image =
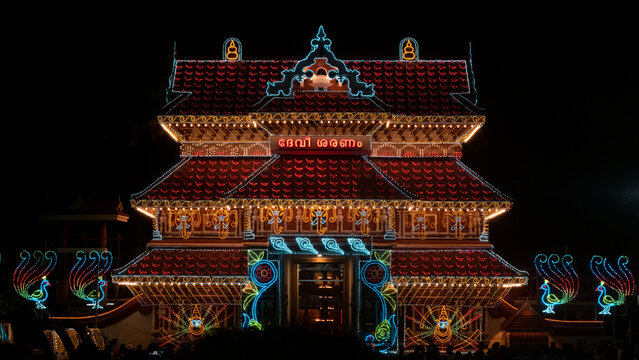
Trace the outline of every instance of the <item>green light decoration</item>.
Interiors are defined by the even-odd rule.
[[[24,250],[20,253],[21,261],[14,271],[13,280],[14,290],[22,297],[35,303],[37,309],[46,309],[44,303],[48,297],[48,292],[47,287],[50,286],[50,281],[46,279],[57,263],[57,256],[55,252],[51,251],[43,252],[39,250],[35,251],[32,256],[29,251]],[[39,282],[39,288],[32,291],[32,286]]]
[[[266,252],[264,251],[248,250],[249,281],[243,290],[245,297],[243,301],[243,321],[242,328],[253,328],[259,330],[264,329],[261,323],[258,319],[257,305],[261,296],[278,280],[278,269],[274,262],[264,259]],[[250,306],[250,311],[247,311]]]
[[[191,342],[197,340],[210,333],[214,329],[219,328],[221,323],[232,316],[230,314],[225,316],[227,306],[199,305],[187,305],[180,306],[176,309],[170,306],[165,307],[167,316],[161,315],[159,317],[166,322],[159,330],[160,335],[158,339],[161,348],[169,344],[178,345],[185,342]]]
[[[373,346],[381,352],[389,352],[396,344],[397,336],[396,313],[396,296],[397,292],[391,282],[389,269],[390,265],[391,251],[375,251],[373,254],[373,259],[364,262],[360,270],[360,278],[362,283],[376,294],[379,299],[380,305],[380,312],[378,316],[379,321],[373,333],[365,335],[365,341],[371,346]]]
[[[407,322],[405,333],[405,346],[409,347],[417,345],[424,346],[428,346],[431,339],[442,353],[451,345],[455,351],[465,351],[476,350],[479,345],[478,341],[480,333],[479,328],[469,333],[468,326],[479,318],[482,314],[472,315],[475,309],[474,307],[463,313],[457,308],[445,306],[427,307],[423,313],[418,308],[413,306],[414,312],[418,316],[406,316]]]
[[[560,258],[557,254],[546,255],[544,254],[537,254],[534,260],[535,267],[539,276],[544,279],[544,283],[538,288],[543,291],[540,300],[546,307],[542,312],[548,314],[554,314],[554,307],[558,305],[566,304],[574,299],[579,289],[579,279],[577,274],[572,266],[573,261],[573,257],[567,253]],[[559,292],[559,296],[551,292],[554,289]]]
[[[625,304],[625,297],[635,294],[636,291],[635,280],[633,275],[627,266],[629,261],[628,256],[620,256],[617,261],[617,266],[612,265],[603,256],[595,255],[591,258],[590,265],[591,271],[600,282],[596,289],[599,294],[597,300],[602,309],[598,314],[605,315],[611,315],[609,308]],[[613,290],[616,294],[616,298],[607,293],[608,289]]]
[[[76,257],[77,261],[71,270],[69,276],[69,286],[72,293],[77,297],[88,302],[93,309],[102,309],[100,302],[105,298],[106,294],[105,287],[107,283],[104,279],[106,274],[110,270],[113,260],[113,256],[111,252],[106,250],[101,253],[95,250],[90,251],[88,254],[81,250],[76,252]]]

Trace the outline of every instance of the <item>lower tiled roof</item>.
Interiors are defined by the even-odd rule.
[[[392,252],[391,271],[392,276],[413,277],[518,277],[527,276],[526,273],[515,268],[493,252],[489,250],[417,250],[413,251],[396,251]]]
[[[250,181],[239,188],[231,197],[238,198],[267,198],[290,199],[380,199],[407,198],[398,189],[393,186],[361,156],[346,156],[308,155],[303,156],[289,155],[282,155],[266,169]]]
[[[228,199],[312,199],[413,200],[449,202],[453,201],[498,202],[509,202],[508,198],[455,158],[416,158],[406,159],[375,157],[371,158],[359,155],[276,155],[271,157],[194,157],[186,158],[145,190],[132,196],[133,201],[209,201]]]
[[[504,201],[508,198],[483,180],[457,159],[451,158],[370,158],[371,162],[400,186],[417,199],[431,201]]]
[[[131,262],[123,267],[114,271],[114,276],[247,276],[247,253],[243,250],[185,249],[168,249],[164,248],[158,249],[153,248],[146,251]]]

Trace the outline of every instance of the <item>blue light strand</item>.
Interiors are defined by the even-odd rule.
[[[304,251],[309,252],[316,255],[318,254],[318,252],[313,246],[309,238],[301,237],[296,237],[295,239],[300,249],[300,250]]]
[[[288,247],[283,237],[269,237],[271,245],[275,250],[282,251],[288,254],[292,254],[292,250]]]
[[[396,314],[388,315],[387,301],[380,290],[385,284],[389,282],[391,278],[389,269],[382,261],[373,259],[365,262],[360,271],[360,281],[374,292],[379,298],[381,305],[381,320],[377,325],[374,334],[370,334],[366,336],[366,341],[373,344],[381,352],[388,352],[391,347],[395,345],[397,337],[397,333]],[[371,283],[366,277],[366,272],[369,267],[374,265],[380,267],[383,271],[382,279],[375,283]],[[380,331],[386,332],[382,334],[376,333]]]
[[[370,251],[366,248],[363,242],[360,238],[347,238],[347,241],[354,252],[358,252],[362,253],[366,255],[370,255]]]
[[[252,299],[250,315],[243,313],[243,328],[254,327],[261,330],[262,326],[258,319],[257,305],[262,294],[270,288],[274,284],[275,284],[279,277],[277,266],[271,260],[259,260],[252,265],[250,269],[249,276],[253,284],[257,285],[258,291]],[[270,272],[270,277],[263,281],[258,277],[258,270],[264,271],[264,268],[268,268]]]
[[[299,81],[312,76],[312,71],[303,71],[307,67],[313,65],[316,58],[326,58],[328,64],[332,65],[338,69],[338,71],[329,71],[328,76],[332,78],[338,78],[342,80],[341,82],[347,81],[349,89],[349,96],[356,97],[373,97],[375,93],[374,90],[374,84],[367,84],[359,80],[359,71],[347,68],[344,62],[336,58],[330,48],[332,41],[326,35],[321,25],[315,38],[311,40],[311,50],[304,59],[298,61],[293,69],[287,69],[282,71],[283,79],[280,81],[267,83],[266,95],[271,97],[280,96],[288,97],[292,96],[293,80]]]
[[[341,255],[344,255],[344,251],[340,248],[335,238],[321,238],[321,240],[324,246],[329,252],[333,252],[337,253]]]

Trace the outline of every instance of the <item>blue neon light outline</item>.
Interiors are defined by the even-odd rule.
[[[14,271],[13,279],[14,281],[14,288],[18,294],[26,299],[34,302],[36,306],[36,309],[46,309],[44,303],[48,298],[49,294],[46,288],[52,284],[46,278],[53,270],[57,264],[57,253],[50,250],[43,252],[37,249],[33,254],[34,263],[27,269],[27,273],[31,275],[41,267],[48,261],[48,263],[41,272],[43,275],[42,280],[40,280],[40,291],[44,294],[44,298],[35,298],[28,294],[28,289],[35,283],[32,281],[27,282],[27,287],[21,290],[26,291],[26,296],[16,289],[15,278],[16,272]],[[30,252],[26,250],[22,250],[20,254],[21,261],[16,268],[21,270],[17,273],[19,277],[23,275],[24,267],[30,263],[32,256]]]
[[[75,254],[77,261],[71,270],[70,274],[74,273],[78,269],[82,269],[87,262],[87,258],[92,261],[85,273],[90,273],[99,269],[102,274],[106,274],[111,268],[113,260],[113,255],[110,251],[106,250],[100,253],[96,250],[92,250],[87,255],[82,249]],[[99,279],[97,285],[96,294],[101,292],[101,297],[93,299],[86,294],[82,297],[77,296],[82,300],[88,301],[93,309],[100,309],[104,308],[99,303],[106,297],[103,289],[107,282],[103,279]],[[104,266],[99,266],[103,259],[104,261]],[[96,274],[97,278],[101,274]]]
[[[476,114],[484,109],[475,105],[464,96],[472,94],[469,75],[467,70],[466,79],[466,84],[468,84],[468,91],[464,92],[454,92],[448,93],[454,100],[473,114]],[[168,113],[173,108],[178,105],[193,93],[190,91],[179,91],[174,89],[174,80],[170,88],[171,92],[178,95],[171,102],[163,107]],[[434,60],[415,60],[410,62],[429,63],[462,63],[465,69],[469,69],[469,64],[467,60],[457,60],[438,59]],[[176,62],[172,75],[172,79],[177,71],[178,63],[206,63],[227,62],[220,60],[206,60],[184,59],[178,59]],[[388,63],[407,62],[403,60],[373,59],[365,59],[363,60],[346,60],[350,63],[382,61]],[[245,62],[270,63],[280,63],[282,60],[242,60]],[[373,96],[368,99],[371,101]]]
[[[326,35],[323,26],[320,26],[316,35],[311,41],[311,50],[304,59],[298,61],[293,69],[286,69],[281,72],[283,79],[275,82],[267,82],[266,95],[273,97],[281,96],[286,97],[292,96],[293,80],[300,81],[305,78],[309,78],[313,75],[311,70],[305,71],[303,69],[314,64],[317,58],[323,58],[327,59],[327,63],[337,68],[339,71],[329,71],[327,75],[332,79],[338,78],[348,83],[350,97],[373,97],[375,93],[374,88],[374,84],[367,84],[359,80],[359,71],[352,69],[348,69],[343,61],[336,58],[334,54],[330,49],[332,42]]]
[[[397,327],[395,319],[396,314],[393,314],[388,318],[388,310],[385,298],[379,289],[385,284],[391,280],[390,272],[387,266],[382,262],[378,260],[367,260],[360,270],[360,279],[362,283],[371,289],[378,297],[382,306],[381,315],[382,321],[377,324],[378,326],[385,321],[388,321],[391,332],[388,338],[382,342],[374,342],[377,349],[381,348],[380,351],[387,351],[397,342]],[[379,284],[375,285],[371,283],[366,279],[365,272],[367,268],[375,263],[384,269],[384,278]],[[390,344],[386,343],[391,340]]]
[[[251,266],[249,274],[251,280],[255,285],[259,287],[259,291],[252,300],[251,307],[251,316],[249,316],[245,313],[243,313],[244,322],[242,326],[247,328],[251,320],[259,324],[257,317],[257,304],[259,300],[263,293],[267,290],[278,280],[279,276],[278,270],[276,265],[272,261],[268,260],[260,260]],[[257,267],[262,265],[265,264],[270,267],[273,272],[273,276],[272,279],[265,283],[260,282],[255,276],[255,271]]]
[[[36,306],[36,309],[46,309],[46,305],[45,307],[44,303],[48,298],[49,293],[48,295],[47,287],[50,286],[50,281],[45,278],[40,282],[40,286],[39,290],[44,294],[44,297],[42,298],[27,297],[27,299],[34,302]]]
[[[360,252],[367,255],[370,255],[370,250],[366,249],[365,245],[361,239],[357,238],[350,237],[346,239],[351,248],[354,252]]]
[[[318,252],[313,246],[309,238],[303,237],[296,237],[295,239],[300,249],[300,250],[309,252],[313,254],[318,254]]]
[[[231,38],[227,38],[223,44],[222,51],[222,61],[234,62],[238,61],[242,61],[242,44],[240,40],[234,37],[229,37]],[[238,50],[238,59],[234,60],[228,60],[226,57],[226,52],[227,44],[231,41],[235,41],[237,45],[236,46]]]
[[[292,254],[292,251],[287,245],[284,238],[282,237],[273,237],[273,236],[269,238],[271,245],[275,250],[282,251],[288,254]]]
[[[610,308],[615,306],[618,305],[617,302],[610,304],[606,304],[602,302],[602,299],[607,295],[607,291],[603,281],[596,287],[596,292],[600,292],[600,294],[597,300],[597,302],[602,308],[602,310],[597,314],[604,315],[611,315],[610,310]]]
[[[596,302],[603,308],[598,314],[605,315],[610,315],[610,307],[624,304],[626,296],[630,296],[635,290],[635,285],[634,278],[627,266],[629,261],[627,256],[621,255],[617,260],[618,272],[608,263],[607,259],[599,255],[593,255],[590,261],[590,265],[591,271],[600,282],[596,289],[600,294]],[[606,284],[612,289],[616,291],[618,295],[617,300],[610,304],[606,304],[602,302],[603,297],[606,296],[607,289]],[[626,280],[627,284],[621,284],[621,280]],[[625,289],[628,284],[631,288]],[[599,267],[603,267],[602,271]]]
[[[407,37],[403,39],[402,39],[399,44],[399,60],[402,61],[419,61],[419,45],[416,39],[415,39],[411,37]],[[411,60],[404,60],[403,57],[403,49],[404,45],[409,39],[413,44],[414,51],[415,55],[415,59]]]
[[[331,238],[325,237],[327,238],[321,238],[321,240],[323,244],[327,251],[337,253],[341,255],[342,255],[346,254],[344,252],[339,246],[335,238]]]

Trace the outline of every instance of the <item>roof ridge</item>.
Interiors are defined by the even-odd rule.
[[[364,155],[362,156],[364,160],[386,181],[395,188],[403,195],[407,198],[413,200],[417,198],[418,197],[414,194],[405,189],[398,184],[392,179],[388,176],[369,160],[368,156]]]
[[[180,168],[190,161],[193,157],[189,156],[183,158],[175,165],[158,178],[144,189],[138,192],[131,195],[131,199],[142,196],[150,191],[151,189],[165,180]]]
[[[257,169],[252,174],[247,177],[241,182],[225,194],[225,196],[219,199],[226,198],[230,198],[238,191],[249,184],[252,180],[258,176],[273,164],[281,155],[275,154]]]
[[[466,165],[459,159],[455,158],[453,158],[459,166],[471,175],[481,182],[491,190],[498,194],[504,201],[512,202],[512,199],[499,190],[494,186],[488,182],[482,177],[477,173],[471,169]]]

